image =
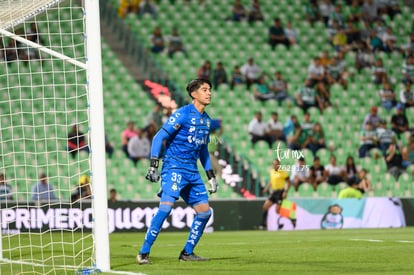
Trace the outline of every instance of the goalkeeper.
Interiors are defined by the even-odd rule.
[[[164,221],[169,215],[176,200],[181,196],[185,202],[195,210],[196,214],[186,243],[178,258],[182,261],[204,261],[209,260],[193,253],[194,249],[202,235],[205,227],[211,215],[207,191],[197,168],[198,158],[206,171],[209,185],[209,193],[215,193],[218,188],[217,182],[211,165],[208,148],[211,119],[205,111],[206,106],[211,102],[211,82],[204,79],[194,79],[188,83],[186,89],[193,102],[174,112],[154,137],[152,141],[150,167],[145,178],[152,182],[158,182],[161,177],[161,189],[158,195],[160,199],[159,209],[152,219],[150,226],[147,231],[144,242],[137,256],[137,264],[150,264],[149,256],[151,247],[156,239]],[[165,144],[161,174],[158,171],[160,154],[164,140]]]

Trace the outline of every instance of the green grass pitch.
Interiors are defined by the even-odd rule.
[[[330,230],[290,231],[277,231],[273,232],[261,231],[224,231],[204,234],[195,252],[202,256],[210,258],[209,262],[181,262],[177,259],[187,237],[187,233],[179,233],[161,232],[152,250],[150,257],[152,265],[138,266],[135,262],[135,257],[144,237],[144,233],[115,233],[110,235],[111,257],[111,268],[113,272],[104,274],[146,274],[150,275],[165,274],[194,275],[205,274],[414,274],[414,227],[391,229],[352,229]],[[8,274],[3,265],[0,274]]]

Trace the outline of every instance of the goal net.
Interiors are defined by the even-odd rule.
[[[103,270],[109,269],[107,226],[106,183],[100,48],[99,9],[99,0],[74,1],[44,0],[0,0],[0,205],[1,240],[0,245],[0,274],[70,274],[95,266]]]

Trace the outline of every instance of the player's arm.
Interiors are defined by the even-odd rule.
[[[208,180],[209,186],[210,184],[210,189],[208,190],[211,194],[217,192],[218,186],[218,185],[212,166],[208,149],[208,145],[206,144],[202,146],[200,153],[200,161],[204,168],[205,169]]]
[[[158,132],[157,132],[152,141],[151,149],[150,154],[150,167],[146,175],[146,179],[152,182],[156,182],[160,179],[160,175],[158,169],[160,156],[164,140],[166,140],[177,131],[180,129],[182,122],[184,116],[180,115],[177,111],[176,113],[172,114],[168,120]]]
[[[163,128],[161,128],[156,134],[153,139],[151,147],[150,158],[150,167],[146,175],[146,179],[152,182],[157,182],[160,178],[160,174],[158,170],[159,164],[159,160],[162,147],[163,143],[163,141],[169,138],[170,134]]]

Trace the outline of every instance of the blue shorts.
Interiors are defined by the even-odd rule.
[[[199,173],[192,173],[184,172],[180,169],[167,169],[162,169],[161,178],[161,187],[162,193],[161,200],[162,202],[165,194],[168,198],[164,201],[169,201],[169,200],[168,197],[172,197],[176,200],[181,196],[188,205],[193,206],[202,203],[208,203],[208,196],[206,188],[204,183]],[[176,201],[170,201],[170,202],[174,203]]]

